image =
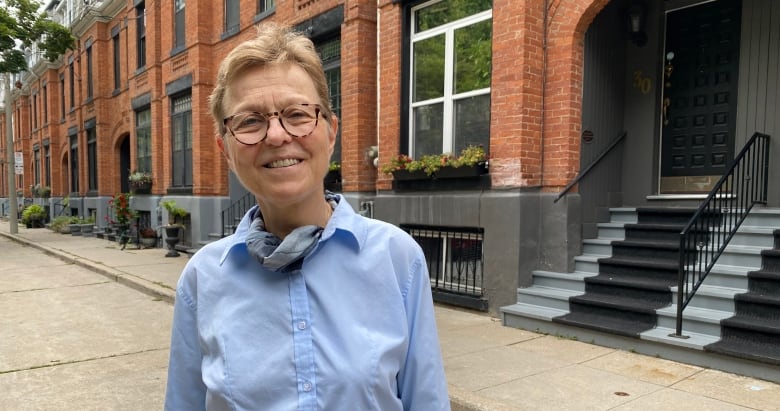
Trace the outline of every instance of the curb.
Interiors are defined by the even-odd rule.
[[[113,281],[129,287],[141,292],[169,303],[173,304],[175,296],[175,290],[160,285],[128,273],[73,255],[69,253],[47,247],[18,236],[0,231],[0,235],[15,242],[40,250],[46,254],[67,262],[77,265],[104,276]]]

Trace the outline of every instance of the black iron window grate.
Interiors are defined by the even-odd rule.
[[[482,300],[483,292],[483,250],[482,246],[484,229],[471,227],[448,227],[405,224],[399,226],[406,231],[416,240],[423,250],[426,258],[432,289],[436,299],[455,304],[468,306],[472,308],[483,309],[485,304]],[[470,298],[480,302],[476,305],[461,298],[452,298],[452,296]],[[443,294],[449,294],[449,297],[437,298]]]

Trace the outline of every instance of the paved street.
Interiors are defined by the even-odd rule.
[[[0,410],[157,410],[162,408],[166,375],[172,305],[120,284],[84,268],[44,254],[39,250],[0,237],[0,354]]]

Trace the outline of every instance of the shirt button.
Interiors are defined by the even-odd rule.
[[[303,385],[303,390],[306,392],[310,392],[312,389],[312,384],[309,382],[305,382]]]
[[[305,330],[307,325],[305,321],[301,321],[299,322],[298,322],[297,326],[299,330]]]

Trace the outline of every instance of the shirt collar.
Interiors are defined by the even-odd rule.
[[[367,229],[365,225],[361,223],[362,216],[356,213],[341,194],[336,194],[339,198],[338,204],[322,234],[320,242],[325,241],[335,236],[342,238],[349,242],[359,251],[363,246],[367,236]],[[255,205],[249,210],[245,214],[233,234],[225,238],[226,243],[225,248],[220,258],[219,264],[222,265],[232,251],[239,248],[246,251],[246,238],[250,225],[259,206]]]

